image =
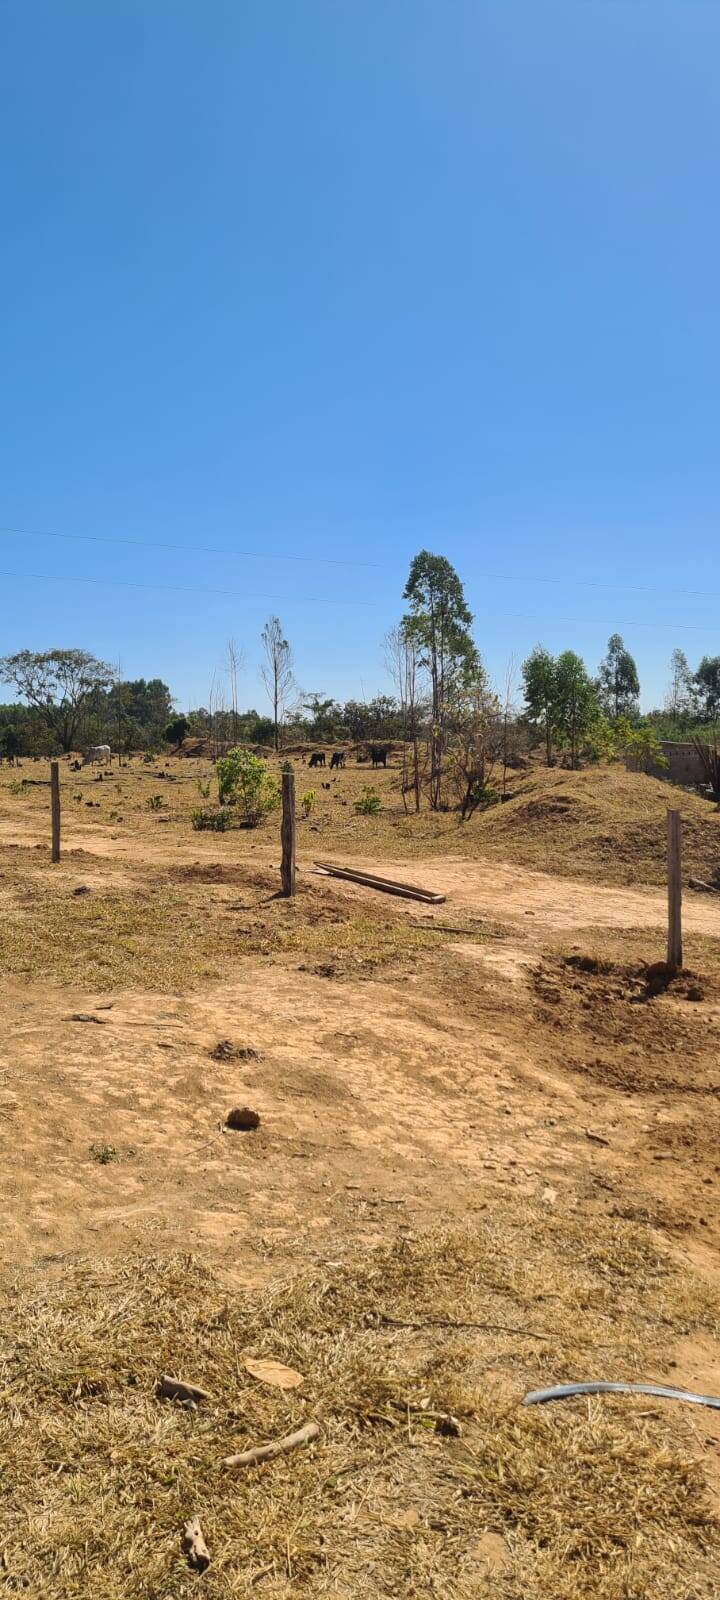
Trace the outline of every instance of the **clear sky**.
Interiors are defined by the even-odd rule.
[[[423,546],[450,557],[465,582],[480,647],[494,676],[536,643],[580,650],[594,671],[609,633],[619,628],[638,661],[646,704],[663,695],[671,649],[680,644],[691,660],[720,651],[718,380],[720,369],[720,3],[711,0],[5,0],[0,18],[1,249],[0,518],[0,650],[79,644],[121,664],[126,676],[164,676],[181,704],[203,702],[228,634],[246,649],[242,701],[260,706],[258,631],[271,610],[283,620],[303,688],[348,697],[383,686],[382,636],[397,617],[410,556]]]

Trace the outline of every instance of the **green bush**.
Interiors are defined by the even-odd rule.
[[[234,748],[216,762],[220,802],[235,805],[246,826],[253,827],[280,804],[280,789],[276,779],[269,771],[264,760],[241,748]]]
[[[225,808],[214,809],[206,808],[198,808],[192,811],[191,820],[194,831],[213,831],[222,832],[227,830],[231,824],[231,813]]]
[[[646,772],[655,767],[666,768],[668,764],[662,750],[660,741],[654,729],[645,722],[633,727],[626,718],[620,717],[616,726],[616,737],[618,746],[625,757],[629,758],[636,770]]]
[[[315,805],[316,793],[315,789],[311,789],[302,794],[300,803],[305,817],[309,817]]]
[[[354,809],[357,814],[366,815],[376,815],[379,811],[381,807],[381,801],[379,796],[373,787],[369,786],[365,786],[359,798],[354,805]]]
[[[165,802],[161,794],[156,794],[151,796],[150,796],[147,802],[148,808],[152,811],[160,811],[164,806]]]

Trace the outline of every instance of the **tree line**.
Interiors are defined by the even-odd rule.
[[[268,712],[240,708],[237,689],[243,651],[230,639],[222,666],[213,676],[207,705],[177,713],[169,687],[160,678],[123,681],[111,666],[82,650],[21,651],[0,659],[0,680],[12,686],[18,699],[0,707],[0,755],[53,754],[103,742],[120,751],[160,751],[192,735],[211,740],[218,751],[229,744],[288,745],[302,741],[402,741],[403,753],[402,791],[407,807],[458,805],[465,816],[488,794],[493,775],[501,771],[503,789],[508,768],[521,752],[539,747],[548,763],[600,759],[624,748],[649,759],[661,737],[691,737],[720,720],[720,656],[704,656],[694,672],[680,649],[673,651],[665,705],[640,717],[640,682],[636,663],[619,634],[613,634],[595,676],[572,649],[555,656],[538,644],[521,665],[519,680],[511,662],[502,688],[492,687],[471,629],[473,621],[460,577],[447,559],[423,550],[412,560],[403,596],[406,609],[385,640],[385,658],[394,689],[365,701],[339,701],[320,692],[303,691],[296,680],[292,648],[277,617],[270,617],[261,632],[260,678],[268,701]]]

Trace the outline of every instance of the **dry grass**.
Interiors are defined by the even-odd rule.
[[[676,786],[613,765],[576,772],[536,769],[512,784],[516,798],[484,814],[478,826],[479,854],[488,854],[563,875],[619,884],[658,884],[666,882],[666,808],[677,807],[683,815],[683,873],[708,876],[713,863],[720,861],[720,811],[710,803]]]
[[[523,1411],[517,1401],[530,1384],[576,1376],[658,1376],[673,1336],[694,1328],[718,1330],[718,1299],[659,1252],[645,1231],[627,1224],[541,1216],[516,1201],[499,1213],[481,1212],[464,1228],[403,1237],[370,1255],[321,1263],[268,1292],[236,1294],[209,1280],[206,1267],[185,1258],[65,1267],[57,1281],[17,1282],[4,1312],[2,1364],[3,1588],[54,1600],[175,1600],[198,1591],[178,1548],[184,1520],[200,1515],[214,1562],[202,1582],[203,1595],[334,1596],[493,1596],[507,1600],[568,1600],[576,1596],[668,1600],[711,1593],[720,1545],[683,1408],[651,1408],[628,1399]],[[312,1417],[323,1426],[319,1445],[255,1471],[227,1472],[220,1464],[225,1454],[290,1430]],[[524,1336],[382,1325],[382,1315],[421,1323],[444,1317],[524,1325],[551,1335],[547,1344]],[[215,1397],[193,1415],[153,1396],[161,1370],[192,1378]],[[254,1382],[242,1369],[247,1356],[275,1356],[303,1373],[303,1387],[288,1394]],[[441,1438],[420,1414],[423,1403],[462,1416],[462,1439]],[[505,1538],[505,1570],[490,1578],[479,1541],[488,1530]]]
[[[490,857],[569,876],[620,884],[665,881],[665,818],[667,806],[678,806],[684,817],[684,872],[707,878],[720,861],[720,810],[690,792],[645,775],[626,772],[619,764],[573,772],[539,767],[509,776],[513,799],[479,813],[462,825],[456,813],[411,815],[403,809],[398,767],[371,773],[366,766],[350,766],[337,775],[311,773],[295,761],[299,793],[306,784],[315,788],[316,801],[311,820],[299,823],[300,853],[329,851],[391,859],[413,859],[449,853],[475,859]],[[276,817],[255,831],[220,835],[191,833],[191,811],[203,803],[198,784],[211,782],[211,799],[217,794],[213,770],[207,761],[171,760],[151,768],[136,762],[99,781],[88,771],[77,775],[61,768],[64,819],[67,831],[108,831],[119,840],[163,842],[178,836],[193,843],[198,855],[228,860],[242,853],[246,860],[277,836]],[[26,762],[18,776],[6,769],[0,773],[1,812],[18,826],[46,824],[49,792],[38,782],[46,764]],[[369,782],[382,800],[378,816],[356,816],[354,801]],[[157,814],[148,809],[149,798],[159,793],[163,807]],[[36,781],[20,790],[25,775]]]
[[[81,864],[86,893],[76,896],[78,862],[66,861],[63,871],[39,870],[34,852],[15,851],[3,875],[5,906],[0,923],[0,972],[33,980],[39,977],[105,992],[121,988],[170,992],[188,991],[207,981],[229,976],[241,960],[259,956],[277,960],[289,954],[332,965],[332,976],[369,975],[414,958],[424,950],[436,950],[446,937],[440,928],[428,932],[385,903],[364,913],[325,887],[303,886],[291,902],[278,896],[276,875],[244,867],[181,868],[137,876],[134,887],[119,889],[97,882],[93,860]],[[496,925],[472,923],[464,936],[472,940],[498,935]]]

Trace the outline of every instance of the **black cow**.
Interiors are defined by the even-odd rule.
[[[337,751],[332,754],[330,765],[331,769],[336,768],[344,768],[346,757],[344,751]]]
[[[309,764],[309,768],[321,767],[319,766],[326,767],[326,758],[324,752],[313,752],[310,757]]]
[[[371,745],[369,752],[373,769],[381,765],[385,769],[387,762],[388,748],[376,745]]]

